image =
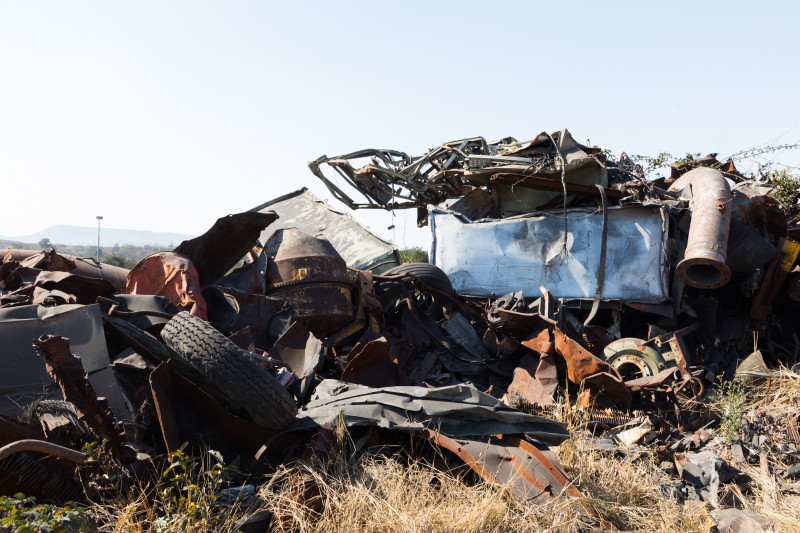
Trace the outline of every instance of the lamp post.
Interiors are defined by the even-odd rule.
[[[101,221],[103,218],[103,216],[96,216],[96,218],[98,222],[97,245],[97,263],[100,263],[99,259],[100,257],[100,225]]]

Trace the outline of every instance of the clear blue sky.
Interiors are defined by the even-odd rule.
[[[323,153],[331,156],[367,147],[396,148],[416,155],[444,141],[469,136],[531,138],[540,132],[569,128],[574,136],[620,153],[717,152],[723,155],[768,142],[800,142],[800,64],[799,9],[797,2],[411,2],[85,2],[0,1],[0,235],[32,233],[54,224],[93,225],[98,214],[109,227],[201,234],[217,217],[243,210],[306,185],[323,198],[331,197],[305,165]],[[399,218],[395,237],[399,246],[425,243],[427,231],[413,228],[414,212],[409,210],[407,231]],[[391,214],[356,215],[385,237]],[[798,165],[797,153],[785,156]]]

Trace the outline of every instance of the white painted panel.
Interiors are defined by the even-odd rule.
[[[557,298],[595,298],[602,237],[602,214],[583,208],[567,209],[567,232],[566,253],[564,246],[564,220],[562,211],[551,211],[545,214],[497,220],[469,222],[456,214],[433,209],[430,214],[430,225],[433,233],[431,261],[448,275],[456,291],[462,294],[479,296],[500,295],[520,290],[530,297],[540,296],[539,287],[543,285]],[[639,205],[608,208],[607,255],[603,298],[645,303],[659,303],[667,300],[668,290],[664,251],[666,243],[665,216],[660,207]]]

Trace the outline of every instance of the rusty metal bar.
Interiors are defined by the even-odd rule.
[[[84,462],[87,456],[84,453],[54,444],[49,442],[33,439],[24,439],[6,445],[0,448],[0,462],[13,454],[20,452],[36,452],[56,457],[80,464]]]

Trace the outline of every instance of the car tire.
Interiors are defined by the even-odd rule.
[[[207,379],[218,386],[221,391],[234,403],[241,406],[257,425],[274,430],[281,430],[293,422],[297,411],[297,405],[289,392],[284,389],[273,375],[262,367],[249,356],[246,351],[237,346],[218,331],[208,322],[186,312],[181,312],[173,317],[164,327],[161,333],[162,338],[179,357],[187,362]]]
[[[434,265],[427,263],[405,263],[381,273],[382,276],[388,276],[402,274],[407,274],[412,275],[420,280],[431,288],[453,295],[455,292],[449,279],[443,271]],[[376,286],[376,295],[385,303],[393,300],[403,293],[400,281],[395,281],[381,280]]]

